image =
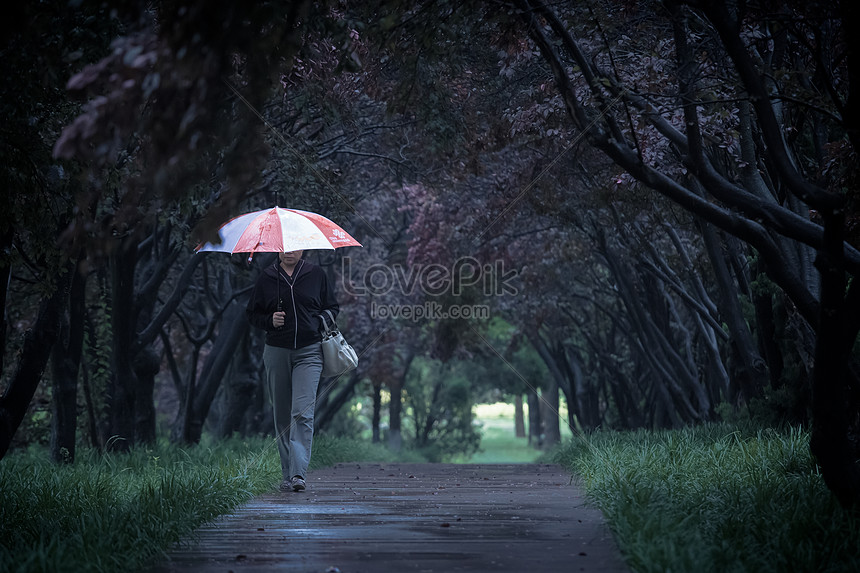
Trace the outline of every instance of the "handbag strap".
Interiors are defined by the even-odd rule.
[[[328,314],[329,319],[332,325],[330,328],[324,317],[322,322],[326,332],[326,336],[337,330],[337,327],[333,313],[330,310],[326,309],[322,312]],[[324,315],[320,315],[321,317]]]

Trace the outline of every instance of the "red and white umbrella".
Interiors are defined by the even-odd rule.
[[[198,252],[210,251],[236,253],[279,252],[319,249],[330,249],[362,245],[331,220],[318,214],[299,210],[275,207],[241,215],[225,223],[219,230],[220,244],[207,243],[197,248]]]

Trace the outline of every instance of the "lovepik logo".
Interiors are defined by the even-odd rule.
[[[499,260],[491,264],[483,264],[473,257],[464,257],[456,260],[450,268],[437,263],[404,267],[400,264],[389,265],[378,263],[371,265],[353,277],[352,260],[347,256],[342,261],[342,277],[344,292],[354,296],[382,296],[396,289],[401,295],[409,296],[415,293],[417,289],[429,296],[439,296],[448,293],[459,297],[466,288],[478,286],[486,296],[518,295],[518,289],[511,283],[518,274],[515,270],[505,270],[504,261]]]

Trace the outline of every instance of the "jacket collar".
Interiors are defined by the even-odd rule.
[[[295,271],[291,281],[294,282],[299,277],[309,273],[314,264],[302,258],[296,267],[297,272]],[[275,277],[279,276],[282,269],[280,266],[279,260],[276,260],[274,264],[266,268],[264,272],[269,275]]]

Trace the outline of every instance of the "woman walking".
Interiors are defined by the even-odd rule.
[[[302,491],[306,488],[305,478],[311,455],[315,401],[323,364],[321,345],[322,312],[329,309],[336,318],[339,307],[324,270],[302,258],[303,250],[280,253],[278,263],[263,269],[248,303],[246,312],[251,325],[267,331],[263,356],[266,373],[267,390],[273,409],[274,423],[283,476],[281,491]]]

